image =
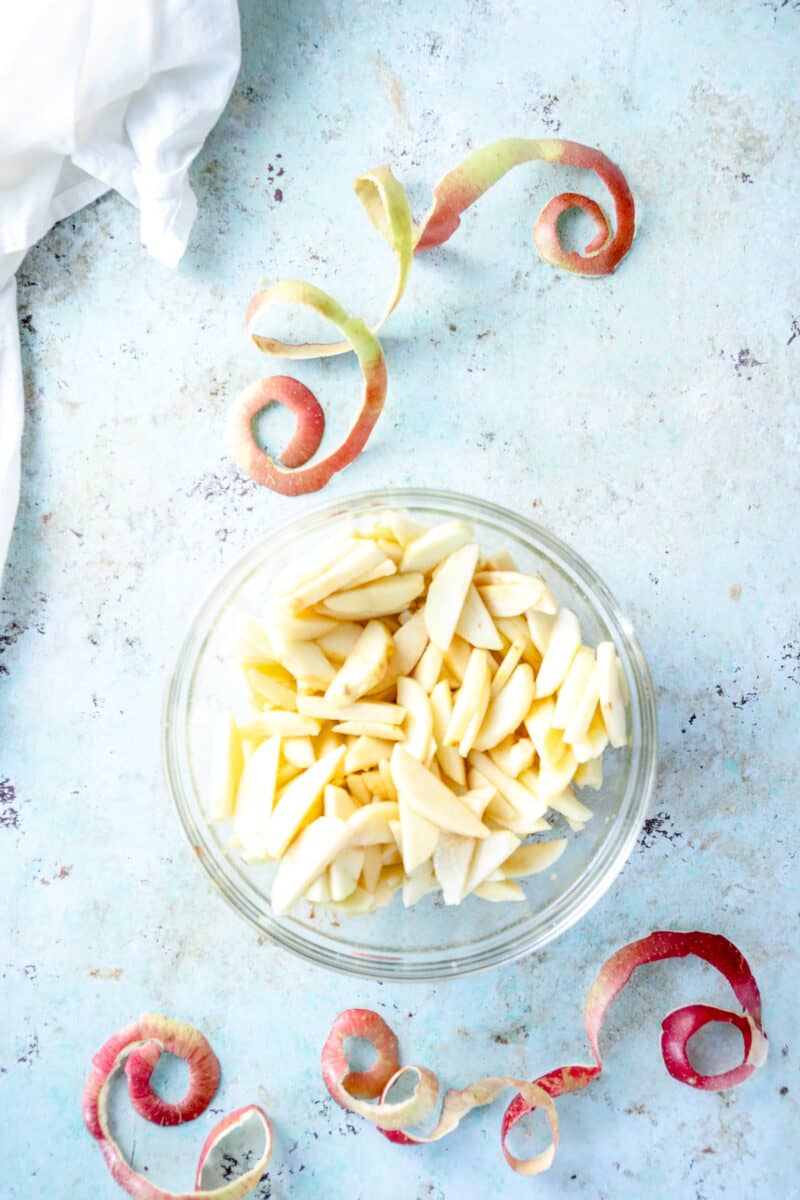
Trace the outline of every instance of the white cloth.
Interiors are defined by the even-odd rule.
[[[159,261],[175,267],[185,248],[197,206],[187,179],[188,168],[226,104],[240,65],[240,36],[237,0],[63,0],[20,0],[5,7],[0,38],[0,78],[3,82],[0,109],[0,574],[4,564],[18,501],[23,404],[14,275],[26,251],[57,222],[113,187],[141,210],[141,242]]]

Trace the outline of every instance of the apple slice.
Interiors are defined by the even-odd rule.
[[[438,681],[443,663],[443,652],[431,642],[429,642],[414,670],[413,677],[428,695],[431,692]]]
[[[573,780],[574,784],[581,788],[589,788],[596,791],[602,787],[603,778],[602,757],[598,756],[578,765]]]
[[[379,683],[388,669],[394,650],[394,641],[385,626],[379,620],[370,620],[325,693],[325,698],[334,703],[353,703]]]
[[[306,898],[309,902],[325,904],[329,903],[331,899],[330,886],[327,871],[319,876],[309,887],[305,893]]]
[[[345,844],[346,824],[339,819],[322,816],[312,822],[302,831],[294,844],[284,852],[272,885],[271,902],[273,911],[279,915],[285,914],[334,860]]]
[[[366,572],[352,583],[362,586],[369,583],[392,576],[397,573],[397,566],[393,559],[388,556],[384,555],[382,561],[376,566]]]
[[[333,660],[344,661],[351,652],[363,631],[361,626],[354,622],[343,622],[333,621],[334,629],[315,640],[328,658]]]
[[[468,543],[450,554],[442,563],[438,573],[429,586],[425,602],[425,621],[430,640],[444,652],[448,649],[454,635],[478,559],[479,547],[474,543]]]
[[[525,901],[526,897],[524,892],[520,885],[511,880],[502,880],[498,881],[487,881],[473,889],[473,894],[483,900],[491,902],[518,902]]]
[[[410,806],[401,791],[399,803],[401,840],[400,845],[404,869],[408,875],[433,854],[440,836],[439,828],[420,815]]]
[[[359,544],[356,538],[351,534],[343,536],[316,546],[311,550],[299,558],[295,558],[276,575],[272,582],[273,591],[276,596],[283,597],[298,590],[302,585],[318,577],[343,558]]]
[[[360,883],[368,892],[374,892],[378,881],[383,864],[381,847],[377,845],[373,845],[362,848],[363,860]]]
[[[317,807],[321,808],[322,797],[325,786],[330,782],[344,758],[344,747],[329,753],[287,785],[281,794],[273,811],[267,832],[266,849],[273,858],[281,858],[298,832],[312,819],[312,815]]]
[[[593,812],[576,798],[571,788],[567,786],[563,791],[549,798],[549,807],[560,813],[571,821],[582,825],[593,817]]]
[[[473,786],[458,797],[467,805],[476,816],[481,819],[488,806],[497,795],[496,789],[490,785],[483,786]]]
[[[597,647],[596,669],[600,708],[611,746],[619,749],[627,744],[625,701],[622,689],[621,674],[615,649],[611,642],[600,642]]]
[[[370,805],[372,799],[371,794],[365,784],[362,775],[356,773],[346,776],[346,787],[356,803],[360,806]]]
[[[541,700],[537,700],[532,704],[524,721],[525,727],[540,757],[544,758],[547,754],[545,742],[546,736],[552,728],[552,723],[555,710],[555,700],[551,697]]]
[[[563,731],[569,723],[584,693],[595,668],[595,658],[592,650],[582,644],[577,651],[558,692],[552,723],[554,728]]]
[[[399,819],[399,808],[397,803],[385,802],[377,802],[357,810],[347,821],[348,844],[361,846],[394,843],[394,838],[388,823]]]
[[[332,618],[322,617],[312,611],[303,611],[295,612],[284,603],[277,601],[269,605],[265,613],[264,628],[271,643],[276,636],[276,641],[287,640],[298,641],[318,639],[335,629],[337,622]]]
[[[471,527],[462,521],[454,520],[433,527],[406,545],[400,568],[401,572],[428,572],[456,551],[471,541],[473,534]]]
[[[330,615],[350,620],[367,620],[402,611],[424,592],[424,576],[418,572],[389,577],[353,590],[342,590],[328,596],[321,606],[322,610]]]
[[[237,613],[228,624],[227,651],[231,657],[247,663],[262,663],[271,661],[275,657],[273,647],[262,623],[250,614]]]
[[[350,587],[377,566],[385,561],[385,556],[371,541],[355,542],[351,549],[320,574],[316,575],[295,590],[282,596],[283,602],[296,612],[318,604],[332,595]]]
[[[491,688],[491,696],[493,697],[505,686],[522,658],[525,647],[524,639],[518,638],[511,643],[502,660],[493,678]]]
[[[336,670],[317,645],[313,642],[302,641],[298,642],[286,641],[280,648],[280,657],[283,665],[295,679],[298,689],[305,692],[324,691],[333,680],[336,674]]]
[[[286,679],[291,682],[291,686],[277,679],[271,674],[259,667],[245,665],[243,669],[244,677],[253,699],[260,708],[264,704],[286,710],[296,710],[296,694],[294,688],[294,680],[286,671]]]
[[[488,661],[490,652],[473,648],[464,676],[462,685],[455,698],[452,715],[445,738],[445,744],[450,745],[460,742],[464,736],[471,721],[481,710],[482,705],[485,713],[490,693],[491,681]]]
[[[393,725],[402,725],[406,715],[403,708],[395,704],[370,701],[360,701],[353,703],[333,703],[325,698],[299,695],[297,699],[297,707],[299,712],[306,716],[322,720],[343,721],[363,721],[374,723]]]
[[[449,685],[444,681],[440,681],[434,688],[430,696],[431,709],[433,716],[433,736],[436,747],[435,751],[436,759],[444,773],[455,783],[461,785],[466,785],[466,773],[464,761],[455,746],[443,745],[445,736],[452,714],[453,705]]]
[[[521,845],[502,863],[502,872],[506,878],[516,878],[525,877],[546,870],[556,862],[566,850],[567,844],[567,839],[563,838]]]
[[[485,881],[520,845],[520,839],[508,830],[500,830],[489,834],[483,841],[476,843],[467,875],[465,892],[470,892]]]
[[[344,762],[344,769],[347,774],[359,771],[363,771],[376,766],[383,759],[389,759],[393,745],[391,741],[360,736],[348,750]]]
[[[398,799],[396,790],[391,772],[390,764],[388,760],[382,760],[378,765],[378,770],[382,778],[387,799],[396,803]]]
[[[482,600],[492,617],[503,618],[518,616],[534,605],[541,596],[544,586],[543,581],[535,577],[512,573],[492,573],[490,577],[491,581],[482,583],[486,576],[476,576],[476,584]]]
[[[528,609],[525,615],[531,641],[539,653],[544,657],[549,643],[555,621],[555,614],[544,613],[534,609]]]
[[[433,720],[430,702],[426,693],[415,679],[403,677],[397,681],[397,703],[407,711],[406,727],[405,750],[421,762],[427,762],[433,731]]]
[[[563,733],[563,741],[570,745],[576,741],[580,741],[586,738],[593,719],[598,709],[599,697],[598,675],[596,669],[591,676],[584,692],[574,710],[567,726]]]
[[[340,851],[329,865],[328,874],[332,902],[338,902],[347,898],[355,889],[364,864],[365,854],[364,849],[356,847],[349,847]]]
[[[473,838],[443,832],[439,837],[433,856],[433,865],[437,880],[441,886],[444,901],[446,905],[458,905],[467,893],[467,879],[474,850],[479,843]]]
[[[344,900],[337,902],[331,901],[331,907],[337,912],[349,915],[361,915],[372,912],[376,907],[374,894],[368,892],[363,888],[359,886]]]
[[[241,737],[256,742],[275,736],[290,737],[294,738],[318,735],[321,728],[319,721],[291,711],[287,712],[276,709],[269,709],[254,716],[240,726]]]
[[[609,738],[599,705],[595,711],[585,735],[581,738],[576,737],[570,744],[578,763],[583,764],[602,755],[609,742]]]
[[[406,875],[402,886],[403,904],[405,908],[409,908],[430,892],[437,890],[437,882],[429,859],[418,867],[410,875]]]
[[[538,674],[536,684],[536,694],[538,698],[544,698],[556,691],[564,679],[581,644],[581,633],[577,616],[570,609],[561,608],[556,616]]]
[[[405,801],[416,813],[443,830],[479,838],[487,836],[488,830],[466,805],[430,771],[398,745],[394,749],[390,763],[395,784],[401,804]]]
[[[403,885],[404,875],[402,865],[384,865],[374,893],[374,902],[375,908],[383,908],[391,902],[395,893]]]
[[[222,821],[233,815],[235,799],[244,763],[241,735],[232,717],[228,714],[220,714],[215,723],[212,745],[209,792],[207,810],[209,819],[213,821]]]
[[[272,737],[260,745],[246,760],[237,792],[233,826],[234,834],[249,853],[259,858],[266,857],[266,837],[275,798],[278,768],[281,749],[281,738]]]
[[[500,769],[513,778],[517,778],[532,766],[536,752],[532,741],[527,738],[516,738],[512,735],[507,738],[489,751],[491,759]]]
[[[339,723],[333,726],[333,732],[358,737],[364,736],[380,740],[401,741],[405,739],[405,734],[398,725],[386,723],[358,720],[352,720]]]
[[[428,531],[429,527],[413,519],[406,510],[395,510],[391,512],[390,523],[393,536],[401,546],[405,547]]]
[[[424,608],[420,608],[404,625],[394,633],[395,652],[392,662],[392,673],[399,676],[410,674],[425,650],[429,640],[425,621]]]
[[[471,583],[456,627],[457,634],[474,647],[490,650],[502,650],[503,644],[502,639],[476,587]]]
[[[543,816],[547,807],[538,796],[525,787],[523,782],[512,778],[504,772],[484,753],[473,751],[470,755],[469,761],[503,797],[522,815],[531,822]]]
[[[294,737],[290,736],[283,738],[281,749],[285,759],[288,763],[301,769],[309,767],[317,760],[311,736],[300,736]]]
[[[456,634],[453,638],[449,648],[444,655],[444,664],[450,671],[459,684],[463,682],[471,657],[472,649],[468,643]]]
[[[554,764],[545,760],[541,760],[537,780],[538,795],[541,800],[547,802],[551,807],[551,800],[565,789],[571,781],[578,765],[571,750],[567,749],[559,762]]]
[[[348,791],[338,786],[331,784],[327,784],[324,789],[324,816],[333,817],[346,821],[357,811],[357,807]]]
[[[360,777],[372,796],[382,800],[388,800],[393,799],[387,792],[382,775],[376,767],[371,769],[361,772]]]
[[[533,671],[528,664],[522,663],[515,668],[508,682],[491,700],[474,745],[477,750],[491,749],[502,741],[521,725],[529,710],[535,693],[535,684]]]

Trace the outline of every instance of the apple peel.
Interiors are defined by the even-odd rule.
[[[348,1010],[336,1018],[322,1053],[322,1077],[332,1097],[343,1107],[367,1117],[389,1141],[407,1145],[429,1144],[451,1133],[471,1110],[491,1103],[505,1090],[512,1086],[517,1092],[505,1110],[501,1128],[501,1146],[507,1162],[518,1175],[534,1176],[548,1169],[554,1160],[560,1138],[555,1098],[587,1087],[603,1070],[598,1038],[608,1009],[638,967],[662,960],[695,955],[723,974],[745,1011],[738,1013],[703,1004],[688,1005],[672,1012],[662,1022],[661,1054],[669,1074],[680,1082],[697,1089],[718,1091],[742,1084],[767,1058],[767,1038],[762,1025],[761,997],[752,971],[740,951],[724,936],[702,932],[657,931],[618,950],[604,963],[586,995],[584,1020],[594,1065],[576,1064],[555,1069],[531,1082],[510,1077],[486,1077],[461,1090],[450,1089],[445,1093],[437,1123],[427,1135],[409,1133],[410,1128],[434,1113],[440,1088],[436,1076],[421,1066],[400,1067],[395,1034],[378,1014],[365,1010]],[[687,1048],[690,1040],[705,1024],[727,1022],[740,1030],[743,1040],[743,1061],[724,1073],[708,1076],[699,1074],[689,1060]],[[512,1129],[524,1116],[541,1108],[550,1127],[551,1143],[543,1152],[529,1159],[516,1158],[506,1145]],[[370,1039],[377,1051],[370,1088],[354,1091],[349,1082],[351,1076],[342,1040],[349,1035]],[[392,1089],[408,1071],[417,1075],[413,1092],[405,1101],[392,1104],[388,1098]],[[378,1097],[378,1103],[368,1104],[363,1100]]]
[[[131,1167],[110,1131],[108,1108],[109,1088],[112,1075],[124,1065],[131,1104],[141,1116],[157,1125],[172,1126],[195,1119],[207,1109],[218,1087],[220,1076],[220,1064],[206,1038],[188,1024],[161,1015],[145,1014],[140,1019],[112,1035],[93,1057],[93,1069],[83,1089],[82,1114],[87,1130],[98,1143],[110,1173],[117,1184],[137,1200],[243,1200],[255,1189],[263,1175],[272,1153],[272,1132],[269,1118],[259,1106],[248,1105],[224,1117],[210,1132],[200,1152],[194,1191],[177,1193],[161,1189]],[[249,1123],[255,1123],[264,1134],[264,1149],[255,1164],[238,1177],[218,1187],[203,1188],[203,1179],[209,1161],[225,1139]],[[189,1069],[189,1084],[184,1098],[176,1103],[166,1102],[153,1091],[151,1083],[152,1072],[164,1051],[185,1060]]]
[[[360,318],[353,318],[328,294],[308,283],[286,280],[260,292],[251,301],[248,311],[248,322],[264,309],[278,302],[300,304],[310,308],[337,327],[346,339],[345,346],[355,352],[363,375],[364,385],[361,410],[345,441],[328,456],[310,466],[306,465],[319,446],[324,428],[324,415],[315,397],[305,386],[288,376],[273,376],[256,381],[244,390],[230,409],[226,429],[226,446],[231,457],[253,480],[283,495],[298,495],[321,490],[334,474],[348,466],[364,447],[383,408],[387,389],[386,365],[380,344]],[[280,460],[276,461],[257,444],[253,431],[253,419],[274,401],[284,405],[297,415],[297,429]],[[296,347],[291,357],[317,357],[316,353],[299,353],[302,349],[316,351],[318,347]],[[285,344],[275,343],[278,348],[269,352],[285,353]],[[263,339],[262,349],[267,349],[271,339]]]

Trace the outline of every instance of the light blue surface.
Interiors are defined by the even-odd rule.
[[[111,196],[57,228],[30,254],[19,278],[28,396],[23,495],[0,611],[0,885],[4,916],[0,1042],[0,1194],[22,1200],[113,1197],[117,1191],[81,1124],[78,1096],[93,1052],[107,1034],[147,1009],[188,1018],[211,1038],[225,1069],[219,1109],[261,1101],[274,1118],[278,1140],[264,1197],[391,1200],[483,1197],[787,1197],[799,1195],[797,739],[800,674],[797,513],[800,328],[796,235],[800,14],[795,3],[514,3],[262,3],[246,0],[244,66],[234,97],[193,172],[201,209],[189,254],[173,276],[138,249],[136,213]],[[388,159],[422,210],[434,181],[470,148],[502,135],[557,134],[601,146],[627,173],[640,209],[638,242],[615,278],[593,281],[565,277],[537,261],[529,229],[543,202],[570,186],[602,195],[581,173],[536,164],[519,170],[469,214],[451,246],[416,263],[406,300],[387,328],[390,398],[367,452],[324,496],[404,482],[470,491],[531,515],[574,545],[598,570],[636,623],[658,691],[662,745],[660,781],[647,831],[617,883],[584,922],[541,955],[490,975],[444,986],[369,986],[319,973],[262,944],[210,889],[182,840],[160,776],[159,717],[163,688],[190,609],[218,571],[263,531],[320,499],[281,500],[240,480],[222,453],[224,411],[242,384],[273,370],[244,339],[242,309],[260,277],[309,277],[366,318],[379,313],[393,277],[391,257],[360,211],[349,186],[356,173]],[[748,955],[762,989],[771,1053],[767,1066],[739,1091],[712,1096],[680,1088],[662,1069],[658,1047],[660,1017],[687,999],[729,1004],[726,986],[694,962],[665,964],[637,977],[613,1009],[603,1040],[607,1070],[586,1093],[561,1101],[562,1145],[553,1172],[534,1183],[513,1176],[499,1154],[500,1109],[474,1116],[446,1143],[416,1152],[393,1147],[326,1099],[317,1058],[332,1018],[346,1005],[376,1006],[397,1028],[407,1058],[427,1063],[454,1086],[484,1072],[528,1075],[585,1057],[581,1002],[598,966],[615,947],[658,926],[722,931]],[[160,1183],[188,1186],[211,1115],[177,1132],[148,1128],[121,1111],[122,1142]],[[341,361],[299,368],[327,406],[332,446],[356,411],[356,368]],[[276,442],[290,424],[279,415],[267,427]]]

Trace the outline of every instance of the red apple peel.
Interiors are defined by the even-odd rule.
[[[116,1183],[137,1200],[243,1200],[258,1184],[271,1156],[272,1138],[270,1122],[264,1111],[253,1104],[235,1111],[218,1123],[209,1134],[201,1151],[194,1191],[177,1193],[161,1189],[130,1167],[109,1129],[108,1092],[111,1075],[125,1064],[129,1094],[134,1108],[145,1118],[159,1125],[176,1125],[196,1118],[206,1110],[217,1089],[220,1077],[219,1063],[207,1040],[191,1026],[164,1016],[147,1014],[110,1037],[93,1058],[93,1069],[83,1090],[82,1111],[85,1127],[98,1143],[109,1170]],[[254,1166],[235,1179],[219,1187],[208,1189],[202,1187],[203,1174],[210,1157],[224,1139],[246,1122],[254,1122],[264,1134],[264,1149]],[[187,1061],[190,1079],[186,1095],[177,1103],[165,1102],[152,1090],[150,1079],[159,1058],[165,1051]]]
[[[461,1089],[446,1092],[437,1124],[427,1136],[409,1134],[408,1129],[434,1111],[439,1091],[438,1079],[423,1067],[399,1067],[394,1034],[378,1015],[360,1010],[349,1010],[337,1017],[323,1051],[323,1079],[334,1099],[342,1106],[367,1117],[391,1141],[409,1145],[427,1144],[448,1135],[471,1109],[489,1104],[510,1086],[518,1090],[504,1114],[501,1130],[502,1150],[507,1162],[517,1173],[530,1177],[548,1169],[554,1160],[559,1138],[555,1097],[585,1088],[603,1070],[598,1038],[608,1008],[638,967],[665,959],[695,955],[722,973],[745,1011],[741,1014],[702,1004],[688,1005],[669,1014],[662,1023],[662,1057],[669,1073],[680,1082],[703,1090],[721,1090],[741,1084],[767,1059],[767,1040],[762,1024],[760,992],[749,966],[739,950],[723,936],[701,932],[657,931],[620,949],[603,964],[587,995],[583,1016],[595,1065],[577,1064],[558,1068],[531,1082],[510,1077],[488,1077]],[[732,1070],[706,1077],[695,1071],[688,1058],[687,1043],[704,1025],[715,1022],[728,1023],[741,1030],[744,1046],[743,1061]],[[395,1066],[376,1104],[365,1104],[348,1089],[348,1066],[341,1042],[344,1036],[364,1036],[374,1043],[383,1075]],[[538,1108],[543,1110],[551,1130],[551,1144],[544,1152],[529,1159],[518,1159],[508,1150],[507,1138],[519,1119]],[[411,1098],[399,1104],[388,1104],[387,1095],[405,1071],[414,1071],[419,1079]],[[358,1034],[350,1032],[358,1024]]]

